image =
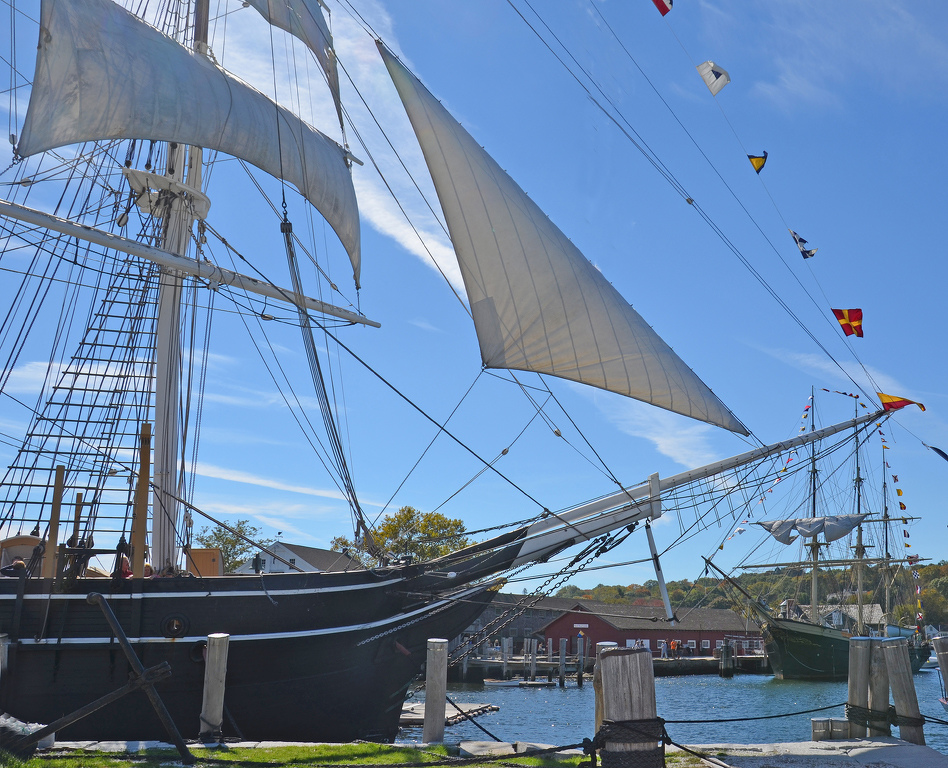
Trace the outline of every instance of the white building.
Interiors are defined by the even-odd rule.
[[[361,568],[359,562],[340,552],[280,542],[276,542],[268,548],[272,554],[262,552],[246,561],[234,570],[234,573],[253,573],[257,572],[282,573],[295,570],[292,566],[308,572],[355,570]]]

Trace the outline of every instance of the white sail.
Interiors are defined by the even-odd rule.
[[[823,532],[826,542],[836,541],[846,535],[861,523],[869,515],[863,514],[800,518],[770,521],[761,521],[756,524],[764,528],[780,543],[789,544],[797,537],[792,535],[794,531],[806,538],[812,538]]]
[[[349,253],[357,286],[360,272],[360,233],[357,203],[344,148],[246,84],[223,71],[205,57],[192,52],[109,0],[43,0],[41,30],[33,88],[17,152],[24,157],[70,144],[107,139],[134,139],[170,141],[218,150],[243,159],[270,174],[293,184],[328,221]]]
[[[545,373],[615,392],[743,434],[748,430],[656,333],[538,207],[402,64],[380,42],[378,47],[408,113],[434,181],[462,273],[485,366]]]
[[[270,24],[286,31],[301,40],[314,54],[327,79],[341,126],[342,116],[338,72],[331,34],[317,0],[245,0],[248,4],[258,11]]]

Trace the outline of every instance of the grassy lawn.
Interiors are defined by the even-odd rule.
[[[406,764],[420,764],[451,760],[445,748],[438,746],[421,749],[369,743],[338,745],[289,746],[266,748],[232,748],[225,745],[211,748],[192,748],[197,767],[232,768],[275,768],[287,766],[311,767],[326,766]],[[180,757],[174,748],[130,753],[80,751],[54,751],[41,753],[28,761],[22,762],[8,756],[0,757],[0,764],[14,768],[122,768],[130,766],[137,768],[155,768],[181,765]],[[496,761],[477,763],[465,762],[464,766],[482,767],[515,765],[527,768],[575,768],[586,757],[574,756],[557,759],[550,756],[532,757],[506,756]],[[666,756],[667,768],[703,768],[699,758],[686,753],[673,753]]]
[[[262,768],[282,766],[310,766],[410,764],[431,763],[451,759],[443,747],[419,749],[366,743],[339,745],[290,746],[266,748],[232,748],[225,746],[210,748],[192,748],[196,761],[195,766],[208,766]],[[150,750],[137,753],[113,753],[82,751],[41,753],[25,763],[8,758],[3,765],[27,768],[118,768],[122,766],[134,766],[140,768],[181,765],[180,757],[176,750]],[[581,761],[581,757],[557,760],[549,757],[536,758],[507,756],[502,762],[508,764],[514,763],[529,768],[573,768]]]

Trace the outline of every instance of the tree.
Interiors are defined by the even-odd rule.
[[[212,528],[206,527],[193,537],[197,543],[204,547],[211,548],[218,548],[221,552],[224,573],[232,572],[260,548],[267,548],[276,540],[270,539],[260,540],[261,530],[251,525],[247,519],[241,519],[227,528],[219,525]],[[248,543],[241,536],[256,543],[256,545]]]
[[[424,513],[410,506],[404,506],[396,512],[384,516],[372,534],[377,546],[387,553],[399,557],[410,556],[417,560],[427,560],[436,558],[468,545],[468,540],[464,535],[466,528],[460,519],[452,519],[435,512]],[[351,556],[360,560],[367,566],[379,565],[377,561],[366,549],[362,541],[353,542],[349,538],[340,536],[332,539],[331,550],[346,551]]]

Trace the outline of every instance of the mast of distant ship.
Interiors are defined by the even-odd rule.
[[[815,534],[808,545],[811,550],[811,584],[810,607],[810,621],[815,624],[820,624],[818,596],[818,575],[819,543],[818,538]],[[816,518],[817,476],[816,448],[814,441],[811,445],[811,518]],[[811,402],[813,406],[811,410],[811,432],[815,431],[815,401],[811,387]]]
[[[855,549],[856,560],[857,586],[857,632],[859,636],[865,636],[865,628],[863,608],[863,561],[865,550],[863,543],[863,536],[862,523],[857,528],[857,537]],[[861,492],[863,480],[861,474],[859,456],[859,445],[858,436],[856,436],[854,446],[856,467],[854,484],[856,495],[856,514],[861,513]],[[858,407],[854,408],[856,416],[858,416]],[[858,401],[854,402],[858,406]]]

